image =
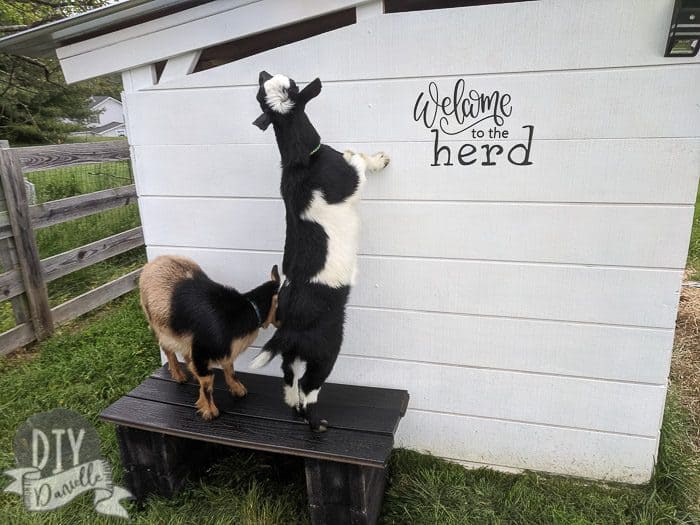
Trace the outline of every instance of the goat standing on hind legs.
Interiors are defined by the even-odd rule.
[[[275,318],[280,278],[276,265],[271,270],[271,280],[245,293],[212,281],[195,262],[185,257],[169,256],[160,256],[145,265],[140,277],[141,304],[147,319],[167,358],[171,376],[179,383],[186,382],[186,377],[179,366],[176,353],[182,354],[190,370],[201,386],[196,405],[199,412],[206,421],[220,415],[213,399],[214,376],[211,368],[213,364],[220,364],[223,368],[225,379],[231,393],[239,398],[248,394],[245,386],[234,377],[233,361],[256,339],[260,327],[266,328],[270,323],[276,324]]]
[[[321,92],[321,81],[317,78],[300,91],[294,81],[284,76],[260,72],[257,98],[263,113],[253,124],[264,130],[273,125],[282,163],[281,191],[286,208],[286,237],[283,262],[284,283],[279,293],[278,314],[280,327],[252,363],[253,368],[264,366],[278,353],[282,356],[285,402],[307,420],[313,431],[326,431],[328,422],[320,416],[316,405],[320,389],[333,368],[342,344],[346,305],[350,288],[354,284],[360,222],[356,207],[367,171],[380,171],[390,162],[384,152],[369,156],[348,151],[343,154],[324,144],[305,113],[305,105]]]

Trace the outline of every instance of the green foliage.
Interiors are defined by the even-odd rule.
[[[36,58],[0,54],[0,138],[7,139],[14,145],[62,142],[68,133],[82,128],[92,114],[89,108],[88,97],[92,95],[107,95],[119,98],[120,84],[118,77],[108,77],[66,86],[57,61],[53,58]],[[104,5],[108,0],[13,0],[0,2],[0,29],[3,35],[12,33],[5,28],[30,27]]]
[[[662,430],[658,465],[651,483],[643,486],[614,485],[532,473],[516,475],[486,470],[469,470],[426,454],[398,449],[392,455],[389,468],[389,480],[380,523],[413,525],[486,524],[636,525],[687,524],[699,523],[689,508],[698,499],[698,467],[689,450],[684,415],[673,395],[669,397]],[[116,484],[124,483],[113,426],[97,420],[100,411],[141,382],[159,364],[158,349],[140,310],[137,292],[133,292],[70,326],[61,328],[55,336],[40,345],[36,355],[0,359],[0,471],[13,467],[12,441],[16,428],[33,413],[58,407],[73,408],[95,424],[102,441],[104,457],[113,465]],[[239,450],[217,462],[201,481],[190,481],[183,491],[170,500],[151,496],[141,508],[128,504],[132,524],[285,524],[308,523],[302,463],[300,459]],[[44,513],[28,513],[17,495],[0,492],[0,515],[4,524],[108,524],[116,521],[95,514],[91,495],[82,496],[60,510]],[[0,488],[6,486],[10,478],[0,478]]]

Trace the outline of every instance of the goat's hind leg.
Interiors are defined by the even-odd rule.
[[[221,360],[221,365],[223,369],[225,380],[231,394],[237,397],[243,397],[247,395],[247,389],[239,380],[235,378],[235,374],[233,362],[233,359]]]
[[[219,409],[215,406],[213,398],[214,375],[211,370],[209,362],[204,363],[195,359],[189,363],[190,371],[198,381],[200,385],[199,396],[196,405],[202,418],[208,421],[219,416]]]
[[[161,350],[165,353],[168,363],[168,368],[171,376],[176,382],[180,383],[184,383],[187,381],[187,377],[182,370],[178,361],[175,353],[169,350],[161,343]]]
[[[299,380],[303,372],[303,363],[298,357],[296,358],[288,353],[283,356],[282,367],[284,378],[284,400],[287,405],[301,415],[301,409],[299,395]]]
[[[322,418],[318,410],[317,403],[321,387],[330,373],[333,363],[322,363],[313,361],[309,361],[306,366],[306,370],[299,382],[299,400],[301,407],[301,411],[309,424],[312,431],[319,432],[326,432],[328,425],[328,421]]]

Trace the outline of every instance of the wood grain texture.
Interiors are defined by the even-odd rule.
[[[20,159],[22,170],[25,173],[54,168],[92,163],[120,161],[129,159],[129,146],[127,140],[114,140],[114,141],[68,144],[14,148]]]
[[[158,85],[155,89],[255,84],[262,64],[270,72],[286,72],[299,82],[308,82],[320,75],[323,81],[399,78],[418,76],[466,75],[511,72],[565,70],[675,64],[685,62],[699,63],[700,58],[670,59],[663,57],[674,0],[635,0],[579,1],[574,12],[568,4],[552,0],[533,2],[480,6],[384,15],[363,20],[352,26],[282,47],[199,74],[190,75],[175,82]],[[484,34],[495,38],[499,44],[484,47]],[[587,44],[584,52],[581,47],[582,42]]]
[[[359,250],[360,255],[402,256],[524,262],[649,267],[683,269],[687,255],[690,227],[694,211],[692,206],[543,204],[367,201],[361,204],[362,227]],[[139,201],[147,244],[190,247],[282,251],[284,244],[284,206],[281,199],[245,199],[141,197]],[[201,228],[201,224],[218,224],[222,216],[227,218],[224,227]],[[194,216],[198,217],[196,224],[190,219]]]
[[[141,226],[134,228],[48,258],[41,261],[45,280],[49,282],[68,274],[143,245],[143,235]]]
[[[0,261],[5,272],[0,277],[0,295],[6,299],[10,297],[15,324],[18,325],[28,322],[30,318],[29,308],[26,296],[20,293],[25,290],[23,284],[19,270],[19,263],[14,245],[14,241],[11,237],[4,239],[0,239]]]
[[[435,168],[429,166],[433,150],[432,142],[333,143],[329,145],[341,151],[348,149],[370,153],[384,150],[391,158],[391,164],[380,174],[372,175],[363,190],[363,200],[556,202],[694,204],[698,175],[692,167],[700,163],[700,139],[628,139],[624,140],[597,140],[533,141],[534,165],[527,168],[504,164],[494,168],[480,166]],[[279,160],[278,146],[271,144],[209,144],[205,145],[189,145],[135,146],[132,161],[137,176],[140,196],[190,196],[279,198]]]
[[[335,409],[344,406],[351,405],[368,409],[391,410],[399,410],[401,416],[405,413],[408,403],[408,393],[402,389],[396,389],[376,388],[359,385],[350,385],[334,383],[328,383],[324,388],[324,404]],[[283,388],[279,378],[274,378],[258,373],[244,373],[240,375],[242,380],[251,385],[253,389],[265,394],[276,398],[278,393]],[[164,366],[155,370],[151,377],[158,380],[173,381],[166,367]],[[220,369],[214,371],[215,377],[215,388],[225,391],[227,387]],[[189,378],[187,383],[198,384],[193,379]]]
[[[392,257],[376,257],[360,256],[358,284],[351,293],[349,305],[377,308],[564,321],[660,328],[674,328],[682,271],[567,265],[507,263]],[[266,278],[262,269],[281,263],[281,253],[254,252],[155,246],[147,246],[149,258],[165,254],[181,254],[195,259],[213,279],[234,284],[241,289],[250,289]]]
[[[700,129],[696,111],[687,111],[700,105],[700,93],[686,88],[698,80],[697,68],[691,65],[645,67],[606,70],[566,71],[468,77],[466,88],[488,93],[498,90],[511,95],[513,112],[503,126],[510,131],[509,139],[520,141],[528,137],[522,126],[534,125],[534,139],[594,139],[699,137]],[[132,145],[248,143],[273,143],[274,133],[264,133],[250,123],[259,115],[260,108],[254,101],[258,86],[185,90],[143,91],[126,94],[125,99],[129,114],[129,138]],[[458,77],[441,77],[435,79],[423,78],[327,83],[323,89],[323,94],[308,105],[307,111],[324,142],[393,142],[433,140],[433,135],[419,122],[414,122],[413,111],[418,94],[426,90],[433,79],[444,97],[451,92]],[[177,125],[177,117],[188,107],[198,107],[197,111],[187,113],[187,126]],[[652,106],[648,105],[646,93],[664,92]],[[235,119],[222,119],[220,115],[236,115]],[[573,113],[572,118],[559,118]],[[199,104],[205,98],[208,104]]]
[[[386,478],[384,469],[320,460],[313,458],[305,458],[305,469],[307,485],[307,492],[312,525],[332,524],[337,525],[376,525],[382,503]]]
[[[135,185],[129,185],[47,202],[29,207],[29,215],[32,226],[37,229],[46,227],[111,209],[136,203],[136,192]],[[13,235],[9,217],[5,214],[0,214],[0,239]]]
[[[214,401],[219,411],[229,414],[262,418],[277,421],[283,421],[303,426],[308,424],[296,415],[283,401],[282,384],[279,378],[264,377],[268,380],[248,381],[246,377],[253,374],[242,374],[237,377],[248,388],[248,395],[241,399],[235,398],[227,388],[216,388],[214,392]],[[401,417],[398,408],[390,409],[360,407],[350,404],[339,406],[319,401],[318,409],[324,418],[328,421],[331,428],[369,432],[393,435]],[[182,386],[171,380],[147,379],[127,395],[146,400],[161,401],[192,408],[199,395],[199,385],[191,382]]]
[[[0,334],[0,355],[5,355],[32,342],[36,339],[33,325],[29,322],[28,322],[15,326],[15,327]]]
[[[137,269],[125,275],[98,287],[68,301],[56,307],[51,310],[53,317],[55,323],[62,323],[71,320],[84,314],[132,290],[138,286],[138,278],[142,269]]]
[[[46,285],[43,279],[35,235],[32,227],[25,189],[24,180],[18,158],[14,151],[7,149],[0,149],[0,177],[5,197],[5,202],[18,260],[32,324],[34,328],[36,339],[40,341],[49,336],[53,330],[53,321],[50,309]]]
[[[312,433],[307,426],[246,416],[223,414],[213,422],[204,421],[196,412],[196,407],[186,407],[124,396],[101,413],[101,419],[124,426],[230,446],[352,463],[383,468],[392,448],[393,440],[391,436],[334,429],[322,434]]]
[[[117,426],[116,430],[122,464],[124,469],[126,487],[138,502],[142,502],[149,494],[156,494],[164,498],[172,497],[182,486],[207,470],[211,463],[225,456],[226,448],[214,444],[121,426]]]

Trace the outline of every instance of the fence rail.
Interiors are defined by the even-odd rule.
[[[0,259],[4,272],[0,273],[0,301],[11,300],[16,326],[0,335],[0,356],[34,341],[44,339],[52,333],[55,325],[71,320],[136,288],[140,268],[52,308],[49,303],[47,283],[102,261],[144,245],[142,228],[139,226],[40,260],[36,237],[36,230],[135,203],[136,191],[133,184],[60,199],[30,206],[26,196],[24,173],[59,167],[128,160],[129,152],[127,141],[119,141],[24,148],[10,148],[0,140],[0,180],[2,187],[4,210],[0,210]]]

